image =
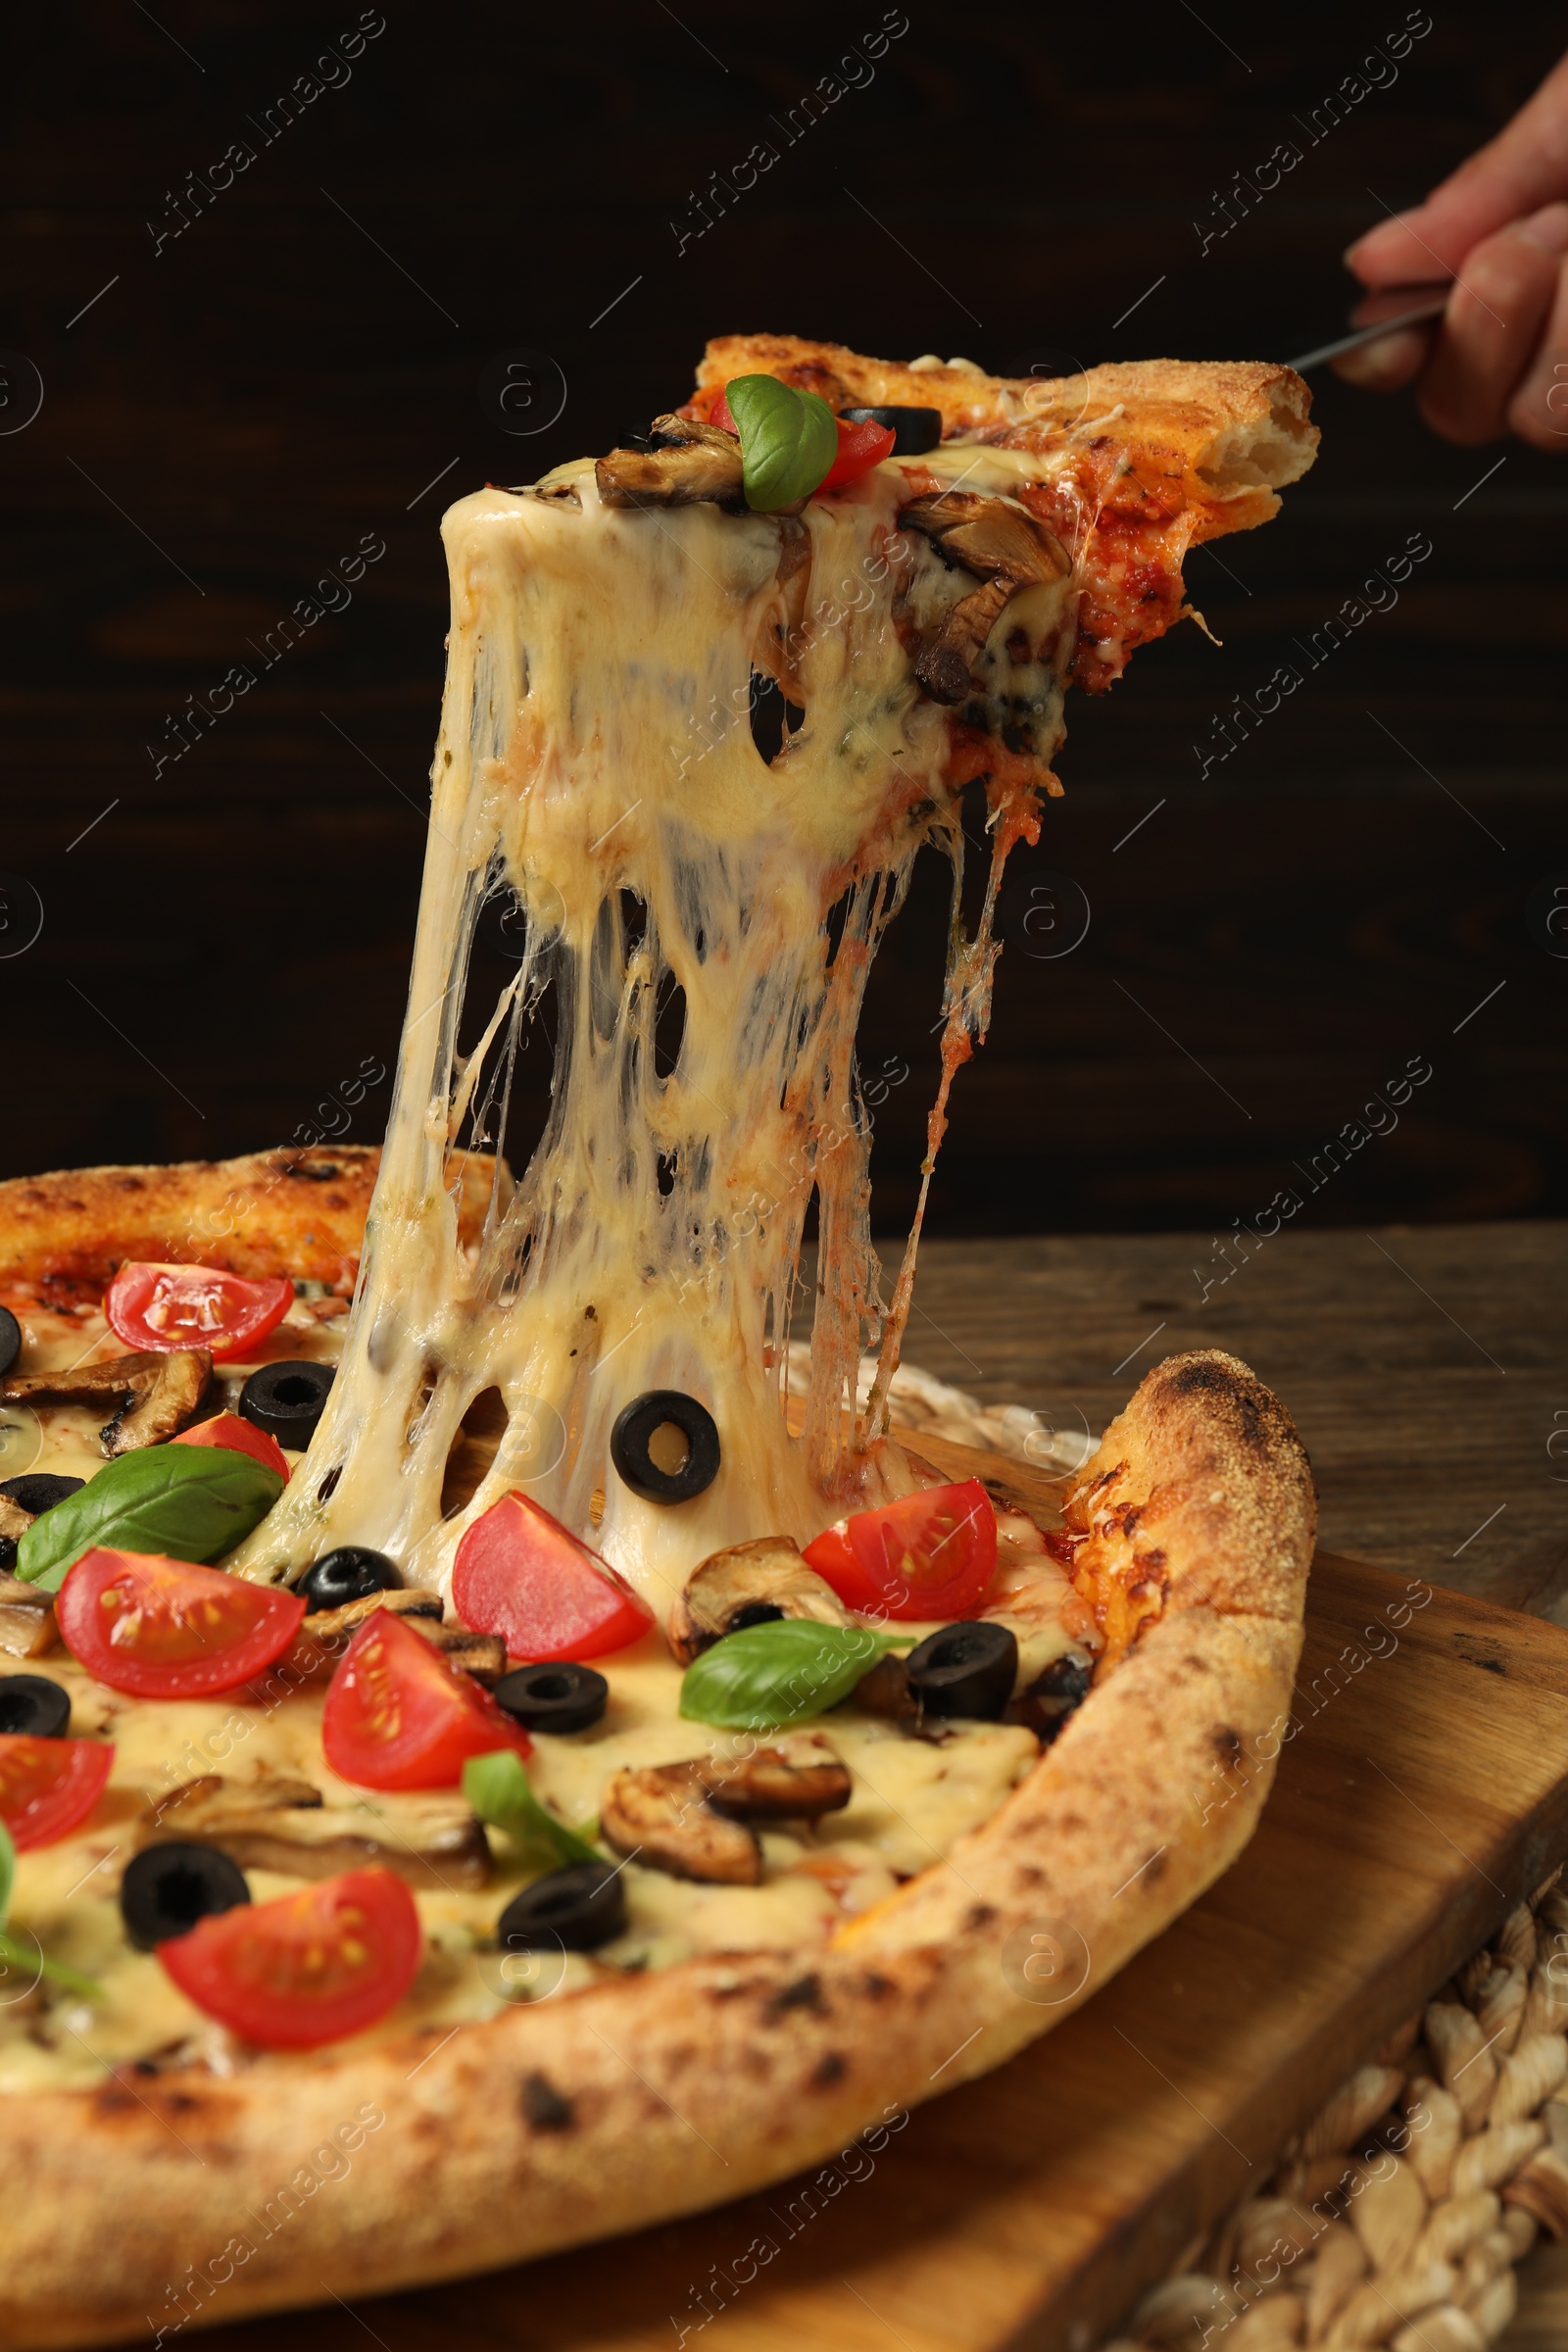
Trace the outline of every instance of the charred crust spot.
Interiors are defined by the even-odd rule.
[[[785,1985],[770,1995],[765,2005],[766,2013],[773,2018],[797,2009],[803,2009],[821,2015],[826,2015],[819,1977],[814,1973],[808,1973]]]
[[[896,1987],[892,1981],[875,1972],[868,1972],[862,1980],[862,1989],[867,1998],[877,2001],[883,2000],[894,1994]]]
[[[977,1932],[990,1925],[997,1917],[995,1907],[984,1903],[976,1903],[969,1908],[965,1920],[965,1926],[968,1931]]]
[[[1220,1727],[1211,1734],[1211,1744],[1222,1765],[1228,1768],[1234,1768],[1241,1762],[1244,1752],[1242,1740],[1233,1728]]]
[[[1257,1455],[1267,1455],[1271,1437],[1278,1434],[1274,1416],[1268,1409],[1274,1401],[1255,1379],[1215,1354],[1195,1354],[1178,1363],[1165,1382],[1167,1393],[1176,1398],[1206,1396],[1225,1400],[1240,1445]]]
[[[520,2100],[524,2118],[533,2129],[540,2132],[561,2132],[570,2130],[576,2121],[572,2100],[558,2091],[544,2072],[534,2070],[525,2075],[520,2085]]]
[[[813,2071],[810,2079],[813,2087],[826,2088],[843,2078],[847,2070],[846,2061],[838,2052],[828,2051],[821,2057]]]

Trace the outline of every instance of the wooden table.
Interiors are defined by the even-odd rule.
[[[929,1243],[922,1248],[906,1358],[989,1402],[1022,1400],[1069,1426],[1100,1430],[1151,1363],[1172,1349],[1219,1346],[1242,1355],[1288,1403],[1311,1456],[1322,1501],[1319,1540],[1325,1547],[1568,1623],[1568,1224],[1521,1223],[1282,1233],[1244,1258],[1233,1244],[1234,1272],[1201,1298],[1201,1279],[1225,1274],[1227,1261],[1210,1233]]]
[[[1244,1356],[1289,1404],[1314,1462],[1324,1546],[1568,1623],[1568,1225],[1521,1223],[1291,1233],[1227,1257],[1209,1233],[931,1243],[922,1250],[907,1357],[990,1402],[1019,1399],[1077,1428],[1080,1413],[1097,1432],[1147,1365],[1168,1349],[1218,1345]],[[1520,2311],[1504,2341],[1506,2352],[1557,2352],[1568,2340],[1568,2248],[1544,2247],[1522,2271]]]

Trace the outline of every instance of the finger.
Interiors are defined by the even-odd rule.
[[[1429,327],[1402,328],[1338,357],[1331,365],[1342,378],[1363,389],[1385,392],[1399,389],[1419,375],[1435,337]]]
[[[1420,407],[1428,422],[1445,437],[1466,445],[1490,440],[1505,431],[1507,405],[1528,366],[1554,297],[1560,257],[1568,248],[1568,204],[1557,204],[1481,243],[1468,255],[1449,300],[1420,390]]]
[[[1520,437],[1538,447],[1568,454],[1568,261],[1560,262],[1553,305],[1543,336],[1529,369],[1508,406],[1507,421]]]
[[[1377,224],[1346,252],[1346,265],[1368,285],[1419,282],[1456,270],[1476,241],[1524,217],[1568,188],[1568,60],[1566,56],[1499,135],[1470,158],[1417,208]]]

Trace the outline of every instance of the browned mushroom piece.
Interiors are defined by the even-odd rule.
[[[57,1645],[59,1638],[53,1606],[53,1595],[8,1573],[0,1572],[0,1651],[15,1657],[28,1658],[41,1656]],[[18,1512],[24,1525],[31,1523],[27,1514]],[[9,1525],[0,1532],[11,1533]]]
[[[134,1394],[101,1433],[104,1448],[111,1457],[172,1438],[191,1422],[211,1378],[212,1358],[205,1350],[181,1350],[162,1356],[160,1367],[148,1385]]]
[[[913,663],[914,673],[933,700],[946,706],[960,703],[971,693],[974,663],[1018,583],[1000,573],[952,608],[939,630],[921,645]]]
[[[1024,508],[1004,498],[951,491],[921,497],[903,510],[900,520],[929,536],[948,560],[981,575],[985,585],[959,600],[914,658],[914,672],[933,700],[948,705],[958,703],[970,692],[974,663],[1007,603],[1018,588],[1065,578],[1071,568],[1070,558],[1055,537]]]
[[[884,1654],[856,1685],[852,1696],[855,1707],[910,1726],[919,1723],[921,1708],[911,1689],[906,1657],[890,1652]]]
[[[847,1626],[856,1622],[827,1583],[808,1565],[795,1544],[788,1537],[772,1536],[730,1546],[707,1557],[692,1572],[671,1612],[666,1636],[675,1657],[684,1665],[724,1636],[747,1625],[783,1617],[809,1619],[826,1625]]]
[[[654,419],[653,437],[662,445],[648,451],[618,448],[595,463],[596,481],[603,504],[615,508],[642,508],[710,502],[739,508],[744,505],[742,462],[738,438],[717,428],[670,415]]]
[[[507,1671],[508,1657],[504,1639],[499,1636],[476,1633],[458,1625],[438,1625],[421,1616],[408,1618],[413,1628],[444,1655],[449,1664],[460,1668],[481,1684],[494,1685]]]
[[[383,1800],[385,1811],[326,1803],[312,1783],[277,1776],[238,1785],[208,1774],[162,1798],[139,1835],[139,1846],[183,1839],[220,1848],[240,1866],[317,1880],[379,1863],[416,1886],[477,1889],[490,1883],[490,1849],[481,1825],[461,1797],[439,1790]]]
[[[301,1638],[330,1639],[353,1632],[369,1616],[381,1610],[413,1618],[440,1622],[445,1612],[439,1594],[418,1588],[395,1588],[388,1590],[377,1590],[333,1608],[309,1614],[301,1630]]]
[[[707,1802],[706,1760],[658,1767],[620,1770],[612,1777],[601,1804],[600,1825],[602,1836],[616,1851],[680,1878],[709,1883],[754,1886],[761,1882],[761,1849],[754,1832],[714,1811]]]
[[[119,1398],[121,1408],[100,1432],[104,1450],[111,1458],[169,1439],[190,1423],[211,1380],[213,1358],[205,1348],[173,1351],[139,1351],[61,1370],[14,1377],[0,1383],[0,1402],[99,1402]]]
[[[698,1765],[710,1806],[723,1814],[763,1819],[812,1819],[847,1806],[852,1795],[852,1776],[830,1743],[820,1733],[800,1733],[787,1736],[743,1757],[714,1759]]]
[[[918,499],[903,510],[900,520],[938,540],[944,555],[984,576],[1000,570],[1018,584],[1063,578],[1071,568],[1070,557],[1053,533],[1023,507],[1004,498],[950,491]]]

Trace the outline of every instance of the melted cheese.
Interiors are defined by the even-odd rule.
[[[904,638],[975,585],[898,522],[904,505],[941,480],[1010,493],[1022,478],[1019,456],[968,445],[879,467],[845,496],[812,500],[798,522],[700,506],[635,513],[602,505],[590,465],[564,467],[536,488],[466,497],[444,519],[453,592],[449,666],[411,992],[395,1099],[340,1375],[305,1469],[234,1563],[257,1578],[284,1577],[334,1542],[369,1543],[404,1562],[411,1579],[444,1590],[464,1528],[516,1485],[601,1548],[662,1618],[692,1564],[715,1548],[768,1531],[808,1539],[845,1507],[907,1486],[896,1450],[881,1446],[884,1395],[855,1418],[854,1372],[868,1334],[896,1361],[910,1262],[885,1320],[868,1225],[867,1136],[854,1074],[854,1029],[872,955],[925,840],[959,858],[949,716],[915,683]],[[549,1126],[509,1207],[495,1200],[474,1259],[458,1244],[450,1152],[466,1117],[476,1140],[500,1130],[513,1054],[548,994],[554,1022],[555,1100]],[[612,1470],[608,1435],[623,1404],[655,1386],[690,1392],[715,1415],[724,1464],[706,1494],[674,1510],[639,1499]],[[527,952],[473,1050],[459,1050],[471,937],[485,900],[510,889],[527,911]],[[827,1275],[816,1306],[807,1425],[798,1439],[785,1426],[784,1365],[803,1227],[815,1191]],[[1060,733],[1059,653],[1072,609],[1067,584],[1032,597],[1019,692],[1049,743]],[[488,1388],[500,1389],[510,1417],[493,1464],[466,1508],[442,1519],[442,1476],[466,1411]],[[942,1090],[987,1020],[994,948],[956,929]],[[756,751],[747,717],[754,668],[779,677],[807,716],[770,765]],[[684,1028],[672,1067],[655,1062],[655,1012],[673,988],[684,998]],[[986,923],[1004,852],[1029,815],[998,821]],[[1021,625],[1010,606],[986,660]]]

